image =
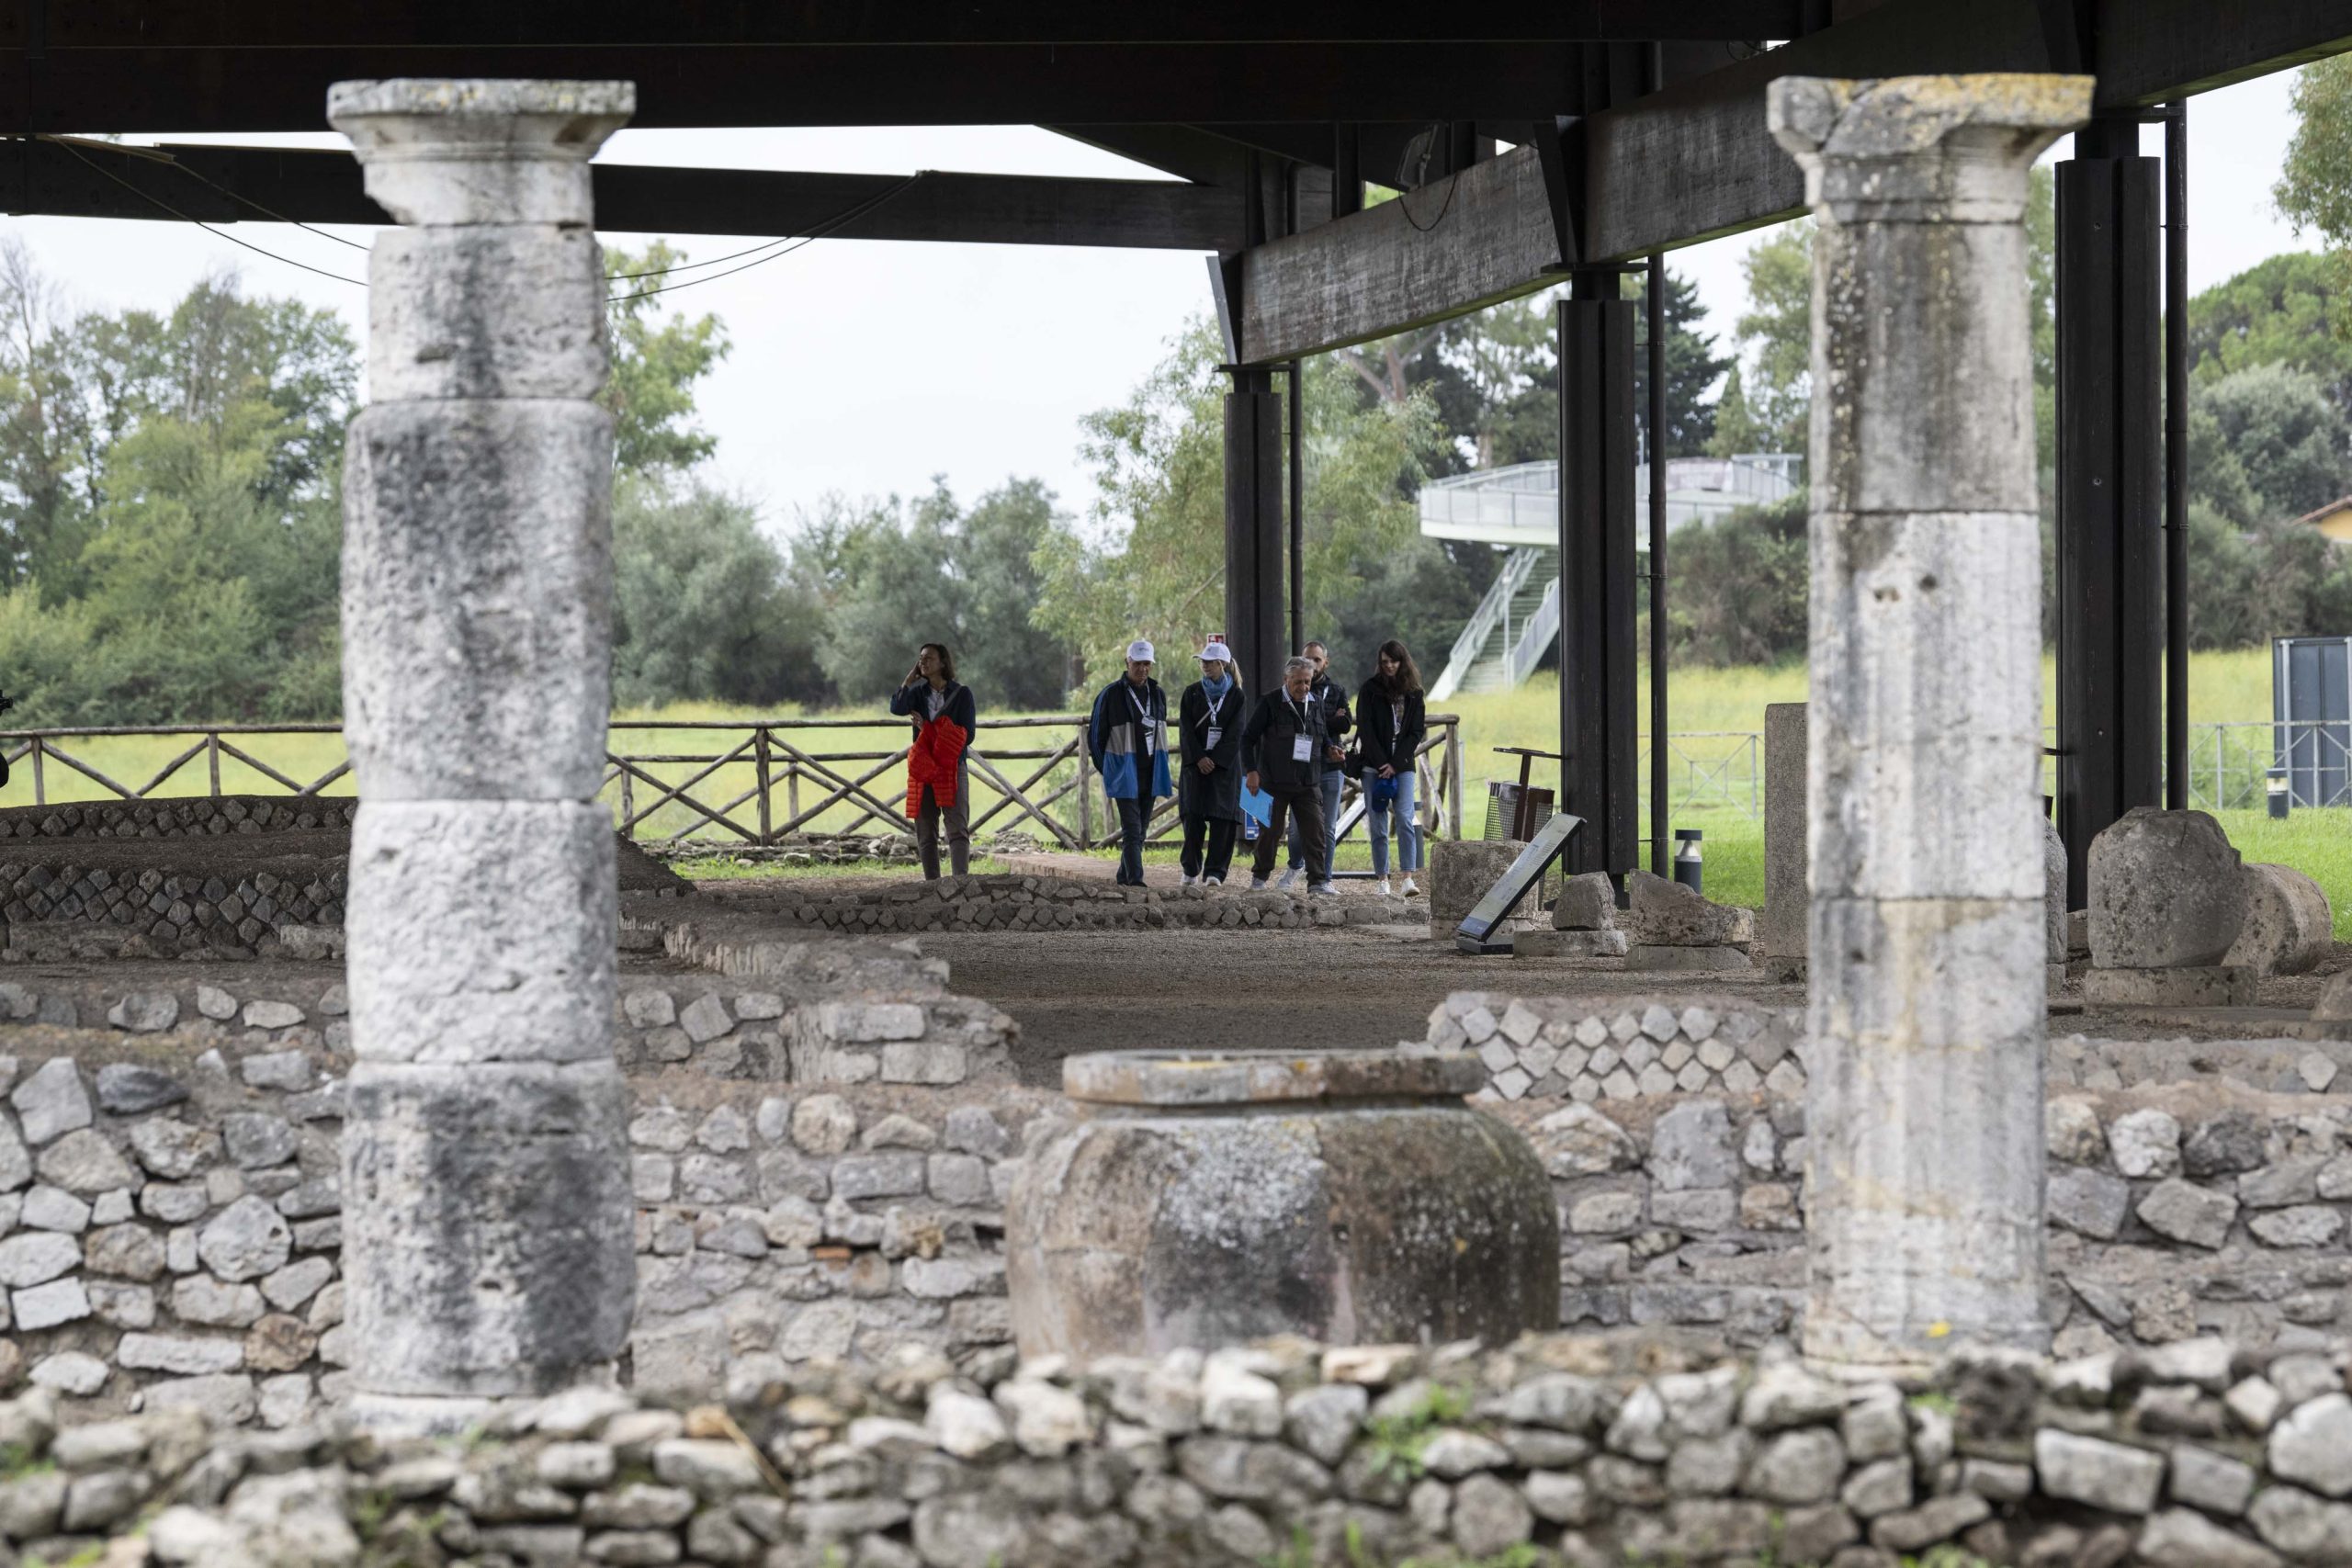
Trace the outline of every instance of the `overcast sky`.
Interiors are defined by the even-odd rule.
[[[1081,515],[1095,495],[1077,449],[1080,417],[1125,399],[1191,317],[1208,309],[1204,261],[1198,254],[821,240],[770,264],[673,295],[675,308],[720,315],[734,348],[700,392],[703,423],[719,437],[715,467],[722,481],[751,495],[779,528],[826,492],[912,495],[940,473],[967,501],[1012,476],[1039,476]],[[620,132],[602,158],[639,164],[901,173],[918,169],[1133,177],[1148,174],[1120,159],[1031,127]],[[81,306],[165,308],[210,269],[235,267],[250,291],[293,296],[343,311],[364,341],[363,289],[278,263],[185,224],[0,217]],[[2199,96],[2190,107],[2190,287],[2200,290],[2284,248],[2312,248],[2276,216],[2269,194],[2292,128],[2285,73]],[[1670,264],[1695,277],[1714,329],[1725,333],[1743,299],[1738,263],[1752,235],[1676,252]],[[365,259],[346,246],[283,225],[244,222],[226,231],[277,254],[357,278]],[[744,249],[745,239],[672,235],[694,260]],[[206,138],[253,144],[344,145],[327,135]],[[2161,131],[2149,127],[2143,147],[2160,152]],[[365,243],[370,230],[334,231]]]

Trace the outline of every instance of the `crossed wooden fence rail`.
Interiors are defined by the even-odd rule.
[[[830,812],[853,814],[822,829],[832,835],[911,831],[899,787],[876,783],[904,763],[907,726],[901,718],[774,718],[740,723],[692,719],[625,721],[613,726],[614,734],[719,736],[714,750],[607,751],[603,790],[614,800],[617,829],[634,839],[660,814],[675,807],[692,820],[686,829],[660,835],[770,846],[816,828]],[[264,761],[232,738],[341,734],[335,723],[267,725],[75,727],[0,732],[0,752],[15,776],[29,767],[34,804],[51,804],[51,767],[63,768],[124,801],[222,795],[221,759],[230,758],[298,797],[317,795],[350,773],[347,756],[306,784]],[[967,754],[969,773],[997,797],[970,820],[974,833],[1033,826],[1058,847],[1073,850],[1116,841],[1116,822],[1097,799],[1083,715],[986,717]],[[1438,714],[1416,761],[1419,814],[1425,833],[1459,837],[1464,774],[1458,717]],[[102,738],[193,738],[142,784],[128,785],[66,744]],[[1149,830],[1155,840],[1176,830],[1175,813],[1162,807]],[[837,734],[855,745],[858,731],[883,732],[857,749],[828,749],[825,738]],[[187,789],[183,774],[199,757],[206,761],[205,788]],[[675,782],[657,775],[655,768],[695,770]],[[747,785],[727,772],[749,768]],[[1350,828],[1363,813],[1350,809],[1342,818]]]

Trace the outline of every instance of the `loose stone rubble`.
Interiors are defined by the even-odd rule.
[[[0,1404],[0,1435],[18,1470],[0,1484],[0,1531],[27,1561],[65,1562],[141,1531],[145,1561],[196,1568],[451,1562],[765,1564],[767,1568],[1195,1568],[1550,1561],[1585,1568],[1636,1563],[1887,1565],[1946,1547],[1990,1562],[2159,1568],[2269,1568],[2343,1561],[2352,1518],[2352,1416],[2340,1350],[2265,1357],[2215,1339],[2067,1361],[1951,1359],[1917,1382],[1827,1383],[1784,1360],[1721,1359],[1698,1344],[1558,1336],[1480,1353],[1474,1346],[1323,1348],[1299,1339],[1085,1364],[913,1350],[868,1373],[813,1363],[723,1406],[665,1410],[598,1390],[502,1404],[468,1440],[381,1439],[309,1427],[257,1437],[216,1432],[184,1410],[61,1430],[45,1391]]]
[[[2329,954],[2333,944],[2333,918],[2328,900],[2315,881],[2301,871],[2282,865],[2249,863],[2243,867],[2245,914],[2238,936],[2222,960],[2224,966],[2245,968],[2256,976],[2307,974]]]
[[[2084,998],[2094,1004],[2159,1007],[2251,1005],[2255,970],[2226,962],[2240,936],[2246,911],[2250,881],[2219,822],[2204,812],[2142,808],[2130,811],[2094,838],[2087,864],[2088,931],[2093,966],[2084,976]]]

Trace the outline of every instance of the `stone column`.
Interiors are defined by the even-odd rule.
[[[360,796],[349,868],[348,972],[354,1050],[344,1145],[345,1273],[360,1418],[380,1427],[447,1427],[469,1420],[484,1400],[610,1379],[635,1296],[624,1084],[613,1057],[617,888],[611,818],[597,801],[609,711],[611,421],[592,400],[607,374],[601,255],[591,228],[590,155],[634,110],[629,83],[394,80],[336,85],[328,118],[354,142],[370,195],[405,226],[384,233],[370,258],[369,403],[346,439],[343,602],[345,724]]]
[[[1917,1366],[1958,1345],[2043,1348],[2043,948],[2040,784],[2040,582],[2024,207],[2032,156],[2089,111],[2090,78],[1987,74],[1857,82],[1791,78],[1771,85],[1770,127],[1803,167],[1815,217],[1809,748],[1808,1355],[1830,1364]]]

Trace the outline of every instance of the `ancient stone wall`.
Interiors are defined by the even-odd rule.
[[[0,1438],[22,1466],[0,1485],[0,1531],[27,1559],[95,1561],[106,1538],[141,1532],[146,1556],[170,1565],[442,1561],[765,1563],[770,1568],[1187,1568],[1521,1562],[1892,1567],[1947,1546],[1972,1561],[2157,1568],[2260,1568],[2343,1561],[2352,1517],[2352,1413],[2340,1351],[2260,1355],[2207,1338],[2142,1355],[1945,1363],[1927,1384],[1826,1383],[1788,1364],[1715,1359],[1689,1348],[1554,1337],[1492,1352],[1399,1347],[1324,1351],[1299,1341],[1078,1367],[986,1351],[953,1361],[918,1351],[870,1374],[816,1365],[684,1416],[590,1389],[501,1407],[471,1439],[389,1444],[307,1428],[266,1436],[213,1435],[185,1411],[58,1430],[45,1393],[0,1404]]]
[[[275,995],[245,999],[205,985],[193,1027],[153,1036],[127,1030],[159,1016],[120,1011],[118,1041],[78,1033],[75,1055],[40,1055],[28,1047],[0,1063],[0,1384],[24,1379],[102,1410],[191,1404],[223,1420],[286,1426],[347,1391],[341,1278],[345,1028],[339,987],[304,1006]],[[709,1079],[686,1067],[659,1079],[637,1077],[629,1128],[639,1301],[631,1347],[638,1384],[650,1394],[684,1399],[814,1358],[878,1359],[904,1342],[961,1351],[1007,1339],[1000,1205],[1020,1135],[1057,1098],[1001,1084],[808,1088]]]
[[[1546,1162],[1563,1213],[1563,1325],[1701,1325],[1750,1347],[1789,1332],[1801,1316],[1804,1274],[1805,1081],[1792,1013],[1720,998],[1520,998],[1461,992],[1432,1013],[1430,1046],[1474,1050],[1491,1075],[1486,1107],[1527,1133]],[[2214,1331],[2268,1346],[2351,1332],[2352,1097],[2324,1091],[2351,1081],[2352,1042],[2101,1042],[2074,1036],[2050,1046],[2048,1306],[2060,1348],[2077,1352],[2120,1343],[2158,1344]]]

